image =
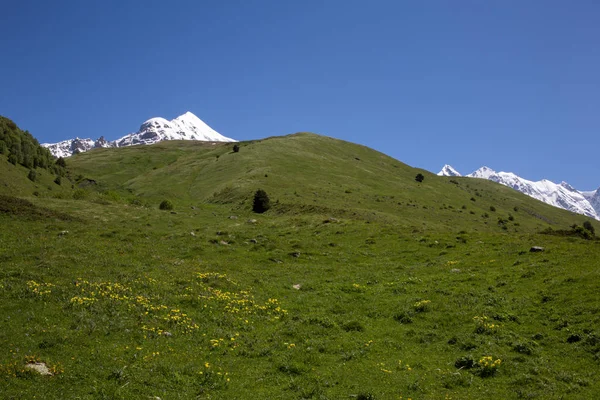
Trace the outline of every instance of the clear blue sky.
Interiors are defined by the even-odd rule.
[[[600,141],[600,3],[596,1],[509,0],[487,1],[474,0],[380,1],[329,0],[117,1],[19,1],[3,2],[0,29],[0,112],[44,142],[54,142],[78,136],[113,139],[135,131],[148,118],[159,116],[171,119],[190,110],[223,135],[243,140],[308,131],[367,145],[411,165],[436,172],[447,162],[466,175],[484,164],[494,169],[514,172],[528,179],[564,180],[585,191],[600,186],[600,164],[597,157]]]

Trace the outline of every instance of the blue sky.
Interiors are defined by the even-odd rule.
[[[600,187],[600,164],[595,156],[600,144],[600,6],[598,1],[509,0],[503,1],[450,0],[404,1],[325,0],[281,1],[226,0],[222,1],[20,1],[3,3],[3,21],[0,25],[0,115],[7,116],[44,143],[80,137],[115,139],[138,129],[142,121],[157,116],[172,119],[190,110],[223,135],[243,140],[310,131],[370,146],[415,167],[436,172],[447,162],[466,175],[484,164],[497,170],[512,171],[527,179],[565,181],[584,191]]]

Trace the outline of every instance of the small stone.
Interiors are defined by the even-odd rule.
[[[454,268],[449,271],[452,273],[460,273],[461,271],[460,269]]]
[[[191,236],[195,236],[195,234],[192,230],[190,233]]]
[[[295,284],[291,287],[293,287],[293,289],[300,290],[301,288],[301,284]]]
[[[171,332],[165,331],[161,333],[163,334],[162,335],[166,337],[171,337],[174,335]]]
[[[239,218],[237,216],[233,215],[228,217],[230,218],[229,219],[233,220],[237,220]]]
[[[257,240],[255,239],[250,239],[249,242],[255,244],[257,243]]]
[[[541,252],[545,251],[545,248],[543,247],[538,246],[534,246],[530,248],[530,252]]]
[[[290,253],[290,255],[296,258],[299,258],[301,254],[300,252],[292,252],[294,253]]]
[[[45,363],[41,362],[33,362],[25,365],[26,368],[31,369],[37,372],[42,375],[51,376],[53,375],[50,371]]]
[[[223,240],[222,239],[219,243],[219,244],[223,245],[227,245],[225,246],[229,245],[229,243]]]
[[[249,219],[247,222],[247,223],[252,224],[256,224],[257,222],[257,220],[255,219]]]
[[[64,230],[58,233],[60,234],[57,235],[61,236],[64,236],[68,234],[69,232],[68,230]]]

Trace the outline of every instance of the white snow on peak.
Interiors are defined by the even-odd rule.
[[[488,167],[483,166],[466,177],[487,179],[504,185],[512,188],[539,200],[557,207],[588,216],[596,219],[600,219],[600,190],[591,192],[587,195],[577,190],[567,183],[563,182],[557,184],[546,179],[535,182],[524,179],[511,172],[497,172]],[[591,200],[596,199],[596,204]]]
[[[193,140],[217,142],[235,142],[235,140],[223,136],[211,128],[191,112],[186,113],[170,121],[163,118],[152,118],[144,122],[141,126],[138,132],[127,135],[115,141],[116,147],[120,147],[141,144],[151,144],[165,140]]]
[[[477,170],[472,173],[467,175],[467,177],[471,177],[487,179],[496,174],[496,172],[492,169],[486,166],[483,166]]]
[[[192,113],[188,111],[184,114],[170,121],[160,117],[150,118],[142,124],[137,132],[126,135],[114,141],[109,142],[102,137],[95,141],[91,139],[72,139],[53,144],[42,144],[42,146],[47,147],[55,157],[68,157],[74,154],[87,151],[94,148],[103,147],[122,147],[143,144],[151,144],[166,140],[192,140],[216,142],[235,142],[236,140],[223,136],[217,132]]]
[[[460,173],[451,166],[447,164],[440,170],[437,175],[442,176],[462,176]]]

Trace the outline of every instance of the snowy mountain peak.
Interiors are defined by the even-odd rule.
[[[160,117],[151,118],[142,123],[138,131],[124,136],[114,141],[108,141],[102,136],[95,141],[91,139],[72,139],[53,144],[42,144],[42,146],[47,147],[55,157],[68,157],[74,154],[87,151],[94,148],[111,147],[122,147],[143,144],[151,144],[166,140],[192,140],[216,142],[235,142],[236,140],[223,136],[217,132],[192,113],[188,111],[184,114],[170,121]]]
[[[437,175],[442,176],[463,176],[451,166],[447,164],[440,170]]]
[[[558,184],[546,179],[535,182],[524,179],[513,173],[509,172],[497,172],[487,166],[483,166],[466,177],[479,178],[490,180],[512,188],[546,203],[577,213],[582,214],[595,219],[600,219],[600,187],[597,191],[584,192],[580,192],[564,181]],[[438,175],[442,175],[446,170],[447,164]]]
[[[559,185],[567,190],[571,191],[576,192],[577,190],[571,186],[571,185],[564,181],[562,181]]]
[[[488,179],[492,176],[496,175],[496,172],[492,169],[486,166],[484,166],[466,176],[470,177]]]

